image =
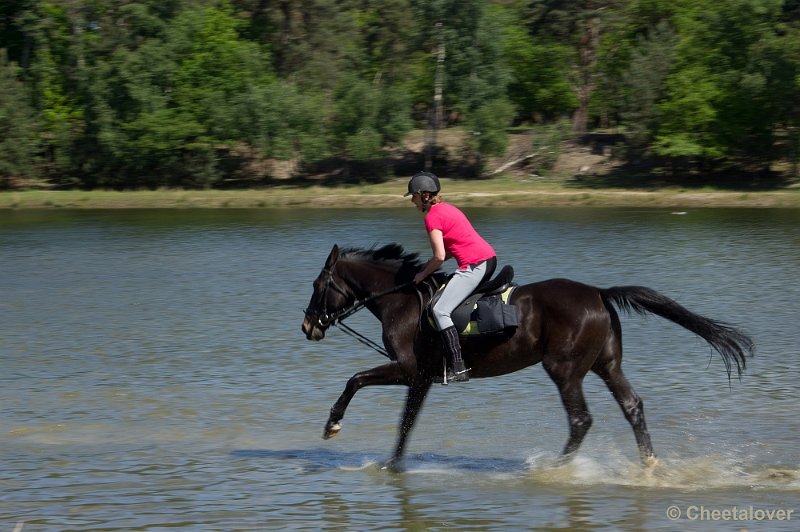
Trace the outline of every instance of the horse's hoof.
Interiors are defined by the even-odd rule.
[[[390,459],[383,463],[380,469],[395,473],[401,473],[405,470],[400,460],[394,459]]]
[[[651,455],[646,457],[642,460],[644,466],[651,469],[654,468],[660,464],[660,462],[655,455]]]
[[[342,427],[339,423],[334,423],[326,426],[323,436],[324,439],[330,439],[337,435],[340,431]]]

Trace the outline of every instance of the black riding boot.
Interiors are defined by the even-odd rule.
[[[462,357],[458,333],[455,326],[451,326],[441,331],[441,336],[447,360],[447,373],[445,382],[467,382],[469,379],[469,369],[466,368]]]

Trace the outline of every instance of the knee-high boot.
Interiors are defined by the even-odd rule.
[[[441,331],[441,336],[447,360],[447,381],[454,382],[467,382],[469,379],[469,369],[466,368],[462,357],[458,333],[455,326],[451,326]]]

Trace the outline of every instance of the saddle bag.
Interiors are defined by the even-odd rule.
[[[517,285],[513,283],[503,287],[502,292],[489,295],[481,294],[474,294],[468,298],[451,313],[451,317],[460,335],[494,335],[513,334],[519,323],[518,310],[516,305],[508,304],[511,294]],[[437,298],[435,297],[426,310],[427,320],[431,327],[436,328],[430,308]]]
[[[492,296],[485,297],[478,300],[476,306],[476,319],[478,334],[491,334],[511,332],[519,326],[517,306],[505,303],[500,293]]]

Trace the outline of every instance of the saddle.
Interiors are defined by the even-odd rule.
[[[494,278],[479,285],[451,314],[451,318],[460,335],[487,335],[512,334],[519,324],[517,306],[508,304],[513,291],[518,285],[513,282],[514,272],[512,266],[506,265],[501,270]],[[431,309],[441,295],[446,284],[445,282],[433,296],[426,310],[427,321],[435,330],[436,326],[432,316]]]

